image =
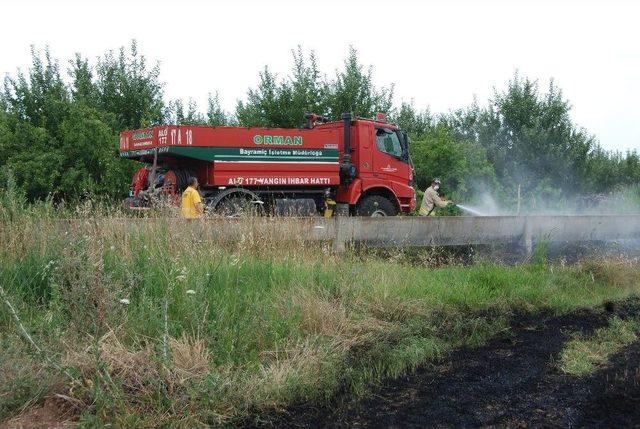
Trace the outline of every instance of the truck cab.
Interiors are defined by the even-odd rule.
[[[416,203],[413,176],[413,168],[409,152],[409,137],[394,125],[389,123],[379,114],[376,120],[356,118],[348,126],[349,117],[345,114],[343,129],[350,129],[352,145],[352,161],[357,167],[357,175],[349,186],[338,191],[338,201],[348,201],[353,207],[355,214],[365,216],[387,216],[414,211]]]

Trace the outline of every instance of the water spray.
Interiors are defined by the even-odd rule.
[[[454,205],[473,216],[487,216],[487,214],[473,208],[460,204],[456,204]]]

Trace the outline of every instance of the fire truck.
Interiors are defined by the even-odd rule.
[[[407,135],[380,115],[373,119],[355,117],[348,113],[335,121],[313,114],[305,114],[306,124],[300,128],[227,127],[169,125],[121,132],[119,147],[121,157],[137,160],[144,164],[133,176],[129,196],[124,203],[131,209],[146,209],[161,201],[179,204],[182,191],[186,188],[189,177],[196,177],[207,211],[228,216],[238,216],[249,211],[274,215],[294,214],[307,216],[330,212],[330,204],[337,214],[367,216],[392,216],[413,211],[416,205],[413,168],[409,154],[410,141]]]

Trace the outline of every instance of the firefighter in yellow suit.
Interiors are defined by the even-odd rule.
[[[436,208],[442,208],[447,206],[451,204],[451,201],[446,201],[440,198],[438,194],[438,190],[440,186],[440,179],[434,178],[430,187],[428,187],[425,191],[419,211],[420,216],[434,216]]]
[[[196,219],[201,218],[204,212],[204,208],[201,197],[198,191],[198,183],[197,178],[191,176],[188,180],[188,186],[183,193],[181,205],[182,216],[187,219]]]

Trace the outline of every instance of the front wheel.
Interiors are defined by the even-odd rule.
[[[366,196],[361,199],[356,206],[356,216],[376,217],[397,216],[397,210],[394,204],[388,198],[378,195],[369,195],[371,196]]]

